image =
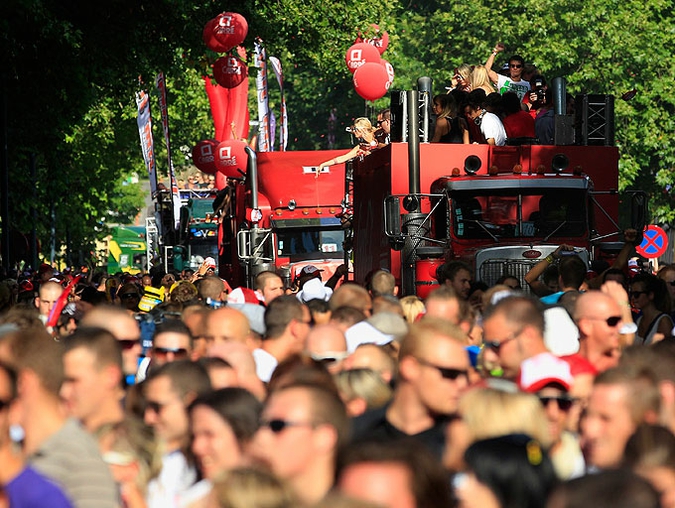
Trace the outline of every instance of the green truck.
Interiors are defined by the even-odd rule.
[[[145,271],[147,264],[146,245],[146,229],[142,226],[117,226],[112,228],[111,234],[108,241],[108,253],[107,270],[108,274],[114,274],[120,272],[135,274]]]

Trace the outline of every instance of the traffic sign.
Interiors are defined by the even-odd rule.
[[[654,225],[649,225],[645,230],[643,234],[643,242],[635,249],[637,253],[646,258],[656,258],[662,255],[666,252],[668,245],[668,238],[666,232],[661,227]]]

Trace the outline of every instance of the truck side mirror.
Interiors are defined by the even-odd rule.
[[[401,233],[401,215],[399,198],[396,196],[389,196],[385,198],[384,207],[384,220],[385,234],[389,237],[398,237]]]

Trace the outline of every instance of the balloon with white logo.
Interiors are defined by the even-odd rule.
[[[216,166],[216,153],[219,142],[213,138],[201,141],[194,146],[192,152],[192,159],[195,166],[206,174],[214,174],[219,170]]]
[[[248,157],[245,150],[246,143],[238,140],[231,139],[222,142],[217,146],[216,153],[216,166],[219,172],[230,178],[242,178],[245,174],[247,169]]]
[[[214,78],[218,84],[226,88],[233,88],[241,84],[248,74],[247,67],[239,58],[233,55],[227,55],[222,57],[221,57],[214,63],[213,70]]]
[[[348,69],[353,73],[362,66],[367,63],[379,63],[380,59],[380,54],[376,47],[364,42],[362,43],[355,44],[348,49],[345,58]]]
[[[248,25],[246,20],[241,14],[230,12],[223,12],[215,18],[215,23],[213,26],[213,33],[217,41],[223,46],[227,48],[227,52],[244,41],[248,32]]]
[[[394,80],[395,74],[393,66],[387,61],[387,60],[381,59],[380,64],[384,67],[386,71],[388,76],[388,81],[387,88],[388,90]]]

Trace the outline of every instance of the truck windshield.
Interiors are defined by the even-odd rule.
[[[277,230],[278,248],[277,256],[282,257],[290,257],[292,261],[296,261],[312,259],[325,259],[343,257],[343,251],[344,231],[341,229],[331,230],[306,228],[308,229],[287,228]]]
[[[217,242],[215,237],[198,241],[194,241],[189,244],[189,259],[187,263],[187,267],[197,270],[203,262],[205,258],[212,257],[217,263],[219,258]]]
[[[490,239],[530,237],[540,237],[546,239],[553,237],[579,237],[586,234],[586,213],[585,192],[581,189],[540,188],[532,189],[495,189],[471,191],[456,191],[451,194],[452,206],[453,230],[456,237],[467,239]]]

